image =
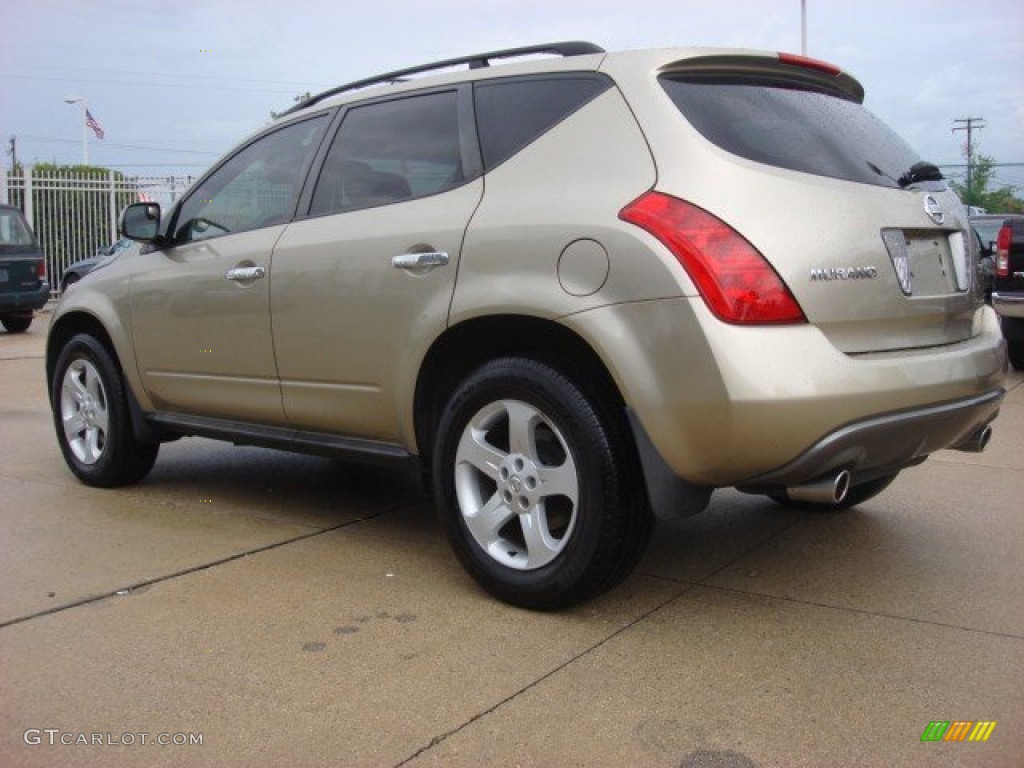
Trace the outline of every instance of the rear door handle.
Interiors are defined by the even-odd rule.
[[[449,264],[449,255],[447,252],[435,251],[436,252],[414,253],[408,253],[399,255],[392,257],[392,265],[396,268],[406,270],[425,270]]]
[[[236,267],[228,271],[225,276],[227,280],[236,281],[249,281],[264,278],[266,273],[265,267],[259,266],[249,266],[247,267]]]

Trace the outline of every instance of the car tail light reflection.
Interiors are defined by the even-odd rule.
[[[1003,225],[998,233],[996,243],[996,272],[999,277],[1009,277],[1009,252],[1011,236],[1011,227]]]
[[[806,322],[802,310],[782,280],[763,256],[750,243],[724,222],[700,208],[681,200],[658,192],[648,192],[621,210],[619,217],[646,230],[668,248],[693,280],[704,301],[715,315],[725,322],[736,324],[777,324]]]

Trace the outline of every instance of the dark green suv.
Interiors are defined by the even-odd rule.
[[[9,333],[25,332],[31,323],[34,311],[43,307],[48,300],[50,288],[46,280],[45,258],[41,248],[20,210],[12,206],[0,204],[0,322]]]

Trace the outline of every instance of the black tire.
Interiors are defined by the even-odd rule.
[[[1024,341],[1008,341],[1007,345],[1009,361],[1014,370],[1020,371],[1024,371]]]
[[[86,485],[101,487],[114,487],[134,483],[146,476],[154,465],[159,449],[159,443],[145,443],[137,440],[132,430],[124,383],[119,368],[106,348],[89,334],[79,334],[70,339],[64,346],[58,358],[51,386],[51,405],[59,445],[69,468]]]
[[[0,322],[8,333],[21,333],[26,331],[30,326],[33,319],[32,315],[6,315],[0,318]]]
[[[850,487],[842,501],[834,504],[790,499],[782,494],[770,494],[770,498],[778,503],[791,509],[819,513],[839,512],[852,508],[876,496],[886,489],[895,479],[899,473],[891,474]]]
[[[643,487],[638,461],[623,414],[545,363],[523,358],[503,358],[485,364],[463,381],[448,401],[440,422],[434,453],[434,481],[439,516],[459,560],[484,589],[507,603],[533,609],[557,609],[594,597],[619,583],[632,571],[643,552],[652,528],[652,517]]]

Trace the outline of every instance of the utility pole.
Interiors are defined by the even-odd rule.
[[[973,193],[972,186],[974,152],[973,149],[973,130],[976,128],[980,129],[985,127],[984,118],[972,117],[966,118],[954,119],[953,123],[962,124],[952,128],[952,132],[961,131],[966,131],[967,137],[966,147],[967,167],[967,193],[969,198]],[[972,202],[968,199],[967,203]]]
[[[10,146],[10,153],[12,157],[12,172],[17,170],[18,165],[17,161],[16,146],[16,136],[12,135],[9,140]]]

